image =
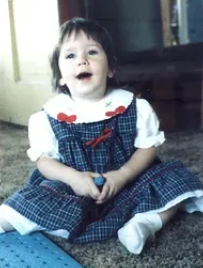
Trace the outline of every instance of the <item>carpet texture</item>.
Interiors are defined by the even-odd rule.
[[[189,214],[183,213],[178,213],[168,225],[157,234],[154,240],[148,241],[142,254],[138,256],[128,253],[124,247],[116,239],[112,239],[103,243],[96,243],[84,245],[71,245],[64,240],[49,236],[51,239],[66,251],[82,265],[87,268],[163,268],[199,268],[203,267],[203,215],[200,213]],[[1,182],[0,187],[0,202],[21,186],[25,182],[31,171],[35,168],[35,164],[31,163],[27,157],[26,152],[28,145],[27,133],[26,129],[15,127],[0,122],[0,178]],[[203,183],[203,133],[199,132],[186,133],[174,133],[166,135],[167,141],[157,151],[162,160],[180,159],[190,170],[197,174]]]

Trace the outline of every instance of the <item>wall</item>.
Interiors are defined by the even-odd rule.
[[[12,1],[8,0],[0,1],[0,34],[1,38],[0,47],[0,120],[6,121],[22,125],[27,125],[28,119],[31,114],[41,109],[41,105],[52,96],[51,81],[51,71],[49,67],[49,56],[52,47],[55,41],[55,37],[59,26],[58,17],[58,11],[57,0],[18,0]]]

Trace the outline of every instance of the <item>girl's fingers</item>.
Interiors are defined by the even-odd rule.
[[[98,178],[96,177],[102,176],[100,174],[92,172],[90,172],[90,176],[93,178]]]
[[[109,187],[108,183],[106,183],[103,185],[102,192],[101,191],[100,195],[98,199],[99,202],[103,202],[108,196],[109,192]]]
[[[100,192],[97,186],[95,185],[93,181],[92,180],[92,185],[90,187],[90,196],[94,199],[98,200],[99,196],[100,196]]]

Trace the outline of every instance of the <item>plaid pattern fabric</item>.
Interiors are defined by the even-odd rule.
[[[134,146],[134,142],[136,135],[136,104],[134,99],[130,106],[124,113],[103,121],[91,123],[68,124],[65,122],[61,122],[48,116],[50,122],[59,144],[59,151],[62,156],[62,162],[80,171],[92,171],[100,173],[104,173],[108,171],[117,169],[127,161],[135,150]],[[105,129],[111,129],[111,135],[102,141],[94,148],[85,144],[89,141],[99,138]]]
[[[30,177],[26,186],[21,190],[13,194],[10,198],[6,200],[6,203],[31,220],[44,227],[50,230],[65,229],[70,232],[69,242],[84,243],[96,241],[101,241],[116,235],[118,229],[122,227],[126,221],[130,219],[134,214],[159,209],[178,196],[187,192],[202,189],[202,185],[195,175],[189,171],[178,161],[174,161],[166,163],[155,163],[143,174],[119,193],[119,194],[107,203],[99,206],[89,197],[77,197],[69,186],[59,181],[50,181],[43,177],[37,169]],[[59,152],[62,156],[62,161],[66,164],[83,171],[88,170],[102,173],[107,171],[116,169],[123,165],[130,157],[134,151],[134,139],[136,135],[136,104],[134,100],[125,113],[97,123],[92,123],[69,125],[49,117],[50,122],[59,143]],[[112,135],[101,142],[95,148],[85,145],[87,141],[97,138],[105,128],[112,129]]]

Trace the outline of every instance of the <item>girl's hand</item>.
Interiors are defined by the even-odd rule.
[[[101,204],[113,197],[121,191],[127,183],[127,180],[123,173],[122,174],[121,170],[117,170],[115,171],[111,171],[101,175],[106,179],[106,181],[103,186],[102,191],[96,203],[99,204]]]
[[[80,196],[88,196],[96,200],[97,200],[100,195],[100,192],[98,188],[95,184],[93,179],[99,176],[99,174],[91,172],[82,172],[76,171],[72,177],[69,184],[72,189],[75,193],[76,194]]]

